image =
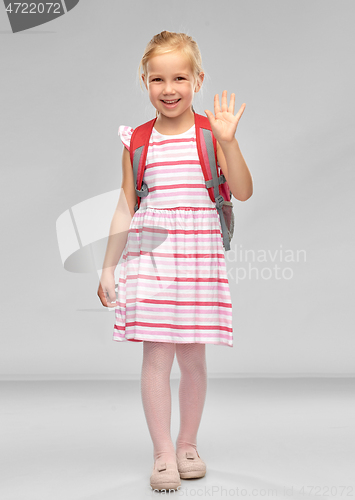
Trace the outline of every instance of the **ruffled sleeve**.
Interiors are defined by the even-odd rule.
[[[127,149],[130,150],[130,142],[132,134],[134,129],[128,126],[127,126],[121,125],[123,126],[119,126],[118,133],[119,136],[122,142]]]

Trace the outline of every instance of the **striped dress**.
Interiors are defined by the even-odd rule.
[[[177,135],[163,135],[153,128],[150,139],[143,179],[149,190],[148,196],[141,198],[140,208],[136,211],[131,221],[126,244],[123,252],[118,287],[118,299],[116,303],[113,341],[146,341],[180,343],[205,343],[233,346],[232,313],[231,297],[227,275],[219,216],[214,204],[209,197],[199,159],[196,145],[195,124],[188,131]],[[126,126],[119,126],[119,135],[125,147],[129,150],[133,128]]]

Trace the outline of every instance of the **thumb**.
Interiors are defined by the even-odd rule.
[[[212,112],[208,110],[204,110],[204,111],[208,118],[211,124],[212,126],[212,124],[215,120],[215,119]]]
[[[115,288],[113,287],[107,287],[106,290],[106,300],[108,304],[111,304],[116,303],[116,297]]]

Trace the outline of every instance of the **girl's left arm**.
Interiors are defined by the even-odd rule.
[[[222,171],[226,178],[233,196],[240,201],[245,201],[253,195],[253,183],[251,174],[239,148],[239,144],[235,136],[238,122],[244,111],[245,107],[245,102],[234,117],[235,93],[231,94],[230,105],[227,105],[227,91],[222,91],[222,108],[220,107],[218,94],[215,95],[214,102],[215,117],[210,110],[204,110],[210,122],[213,133],[217,141],[217,159]]]

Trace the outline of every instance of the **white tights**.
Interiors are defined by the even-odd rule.
[[[155,461],[160,461],[170,463],[176,463],[176,453],[180,459],[186,451],[192,451],[196,456],[197,442],[197,434],[201,419],[207,390],[207,373],[205,351],[205,344],[199,343],[189,343],[181,344],[143,341],[143,358],[141,380],[141,391],[143,406],[150,434],[153,442],[154,450],[153,456]],[[176,451],[175,451],[170,432],[171,416],[171,402],[170,375],[175,353],[181,372],[179,391],[180,419],[180,428],[176,443]]]

